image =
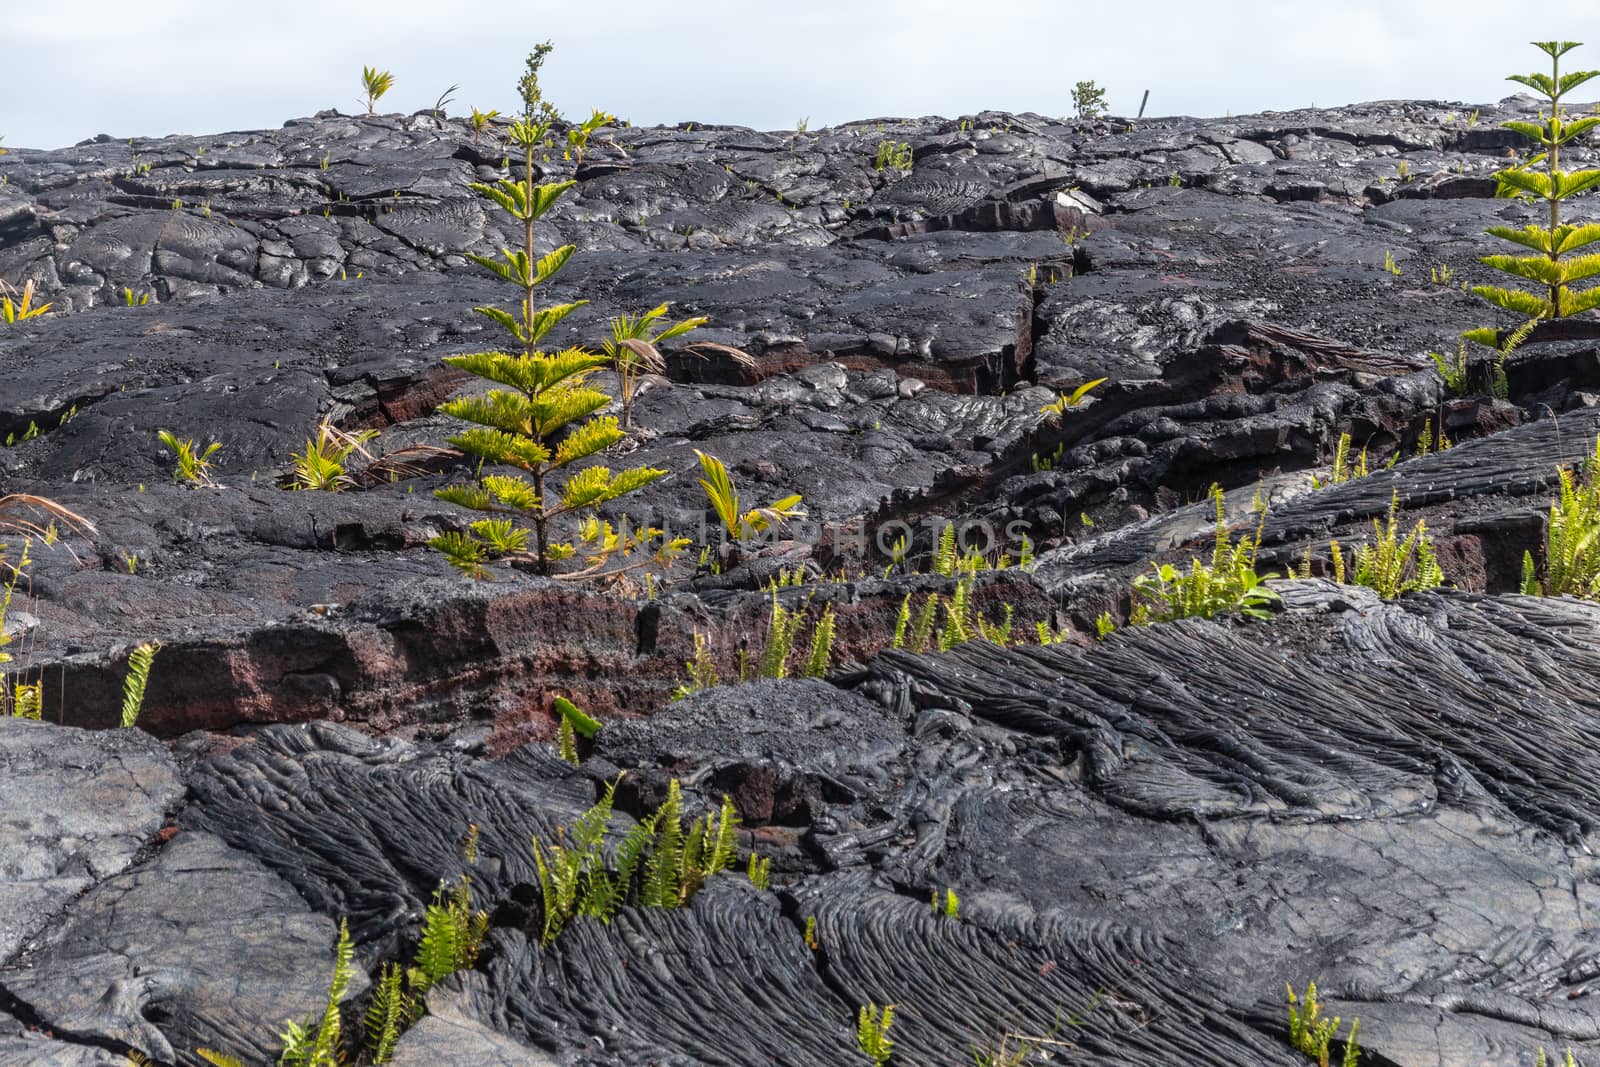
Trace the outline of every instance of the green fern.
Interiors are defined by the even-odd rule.
[[[758,670],[758,677],[777,679],[788,677],[788,660],[805,617],[803,612],[786,609],[779,602],[777,589],[773,587],[771,594],[771,603],[768,628]]]
[[[805,673],[805,677],[822,678],[827,674],[833,641],[835,634],[835,620],[833,608],[830,604],[825,606],[821,615],[814,626]]]
[[[681,785],[673,778],[663,804],[628,831],[614,852],[615,871],[606,868],[604,842],[610,819],[616,782],[609,783],[600,801],[572,825],[570,846],[533,844],[543,900],[542,944],[551,944],[570,920],[579,915],[609,921],[623,905],[631,902],[643,907],[678,907],[686,904],[708,879],[733,865],[736,855],[735,843],[738,817],[730,799],[725,797],[718,812],[697,819],[685,829]]]
[[[706,635],[697,629],[693,634],[693,657],[685,663],[685,667],[690,679],[674,691],[674,699],[680,699],[717,686],[720,680]]]
[[[1214,484],[1210,490],[1215,509],[1215,540],[1210,564],[1193,559],[1187,572],[1171,564],[1155,565],[1153,574],[1135,578],[1133,585],[1137,603],[1129,624],[1140,624],[1152,621],[1168,622],[1191,617],[1211,618],[1218,614],[1236,611],[1250,618],[1269,619],[1272,606],[1282,601],[1278,594],[1260,584],[1275,574],[1259,575],[1255,569],[1265,511],[1254,533],[1233,540],[1227,528],[1224,493]]]
[[[1443,584],[1443,573],[1438,563],[1433,543],[1423,520],[1418,520],[1410,533],[1403,540],[1398,533],[1399,496],[1397,491],[1393,494],[1386,524],[1373,519],[1374,539],[1357,547],[1355,552],[1352,579],[1354,584],[1372,588],[1383,598],[1392,599],[1406,592],[1437,587]],[[1337,570],[1344,570],[1340,559]]]
[[[954,577],[959,560],[957,545],[956,530],[954,524],[946,524],[941,531],[932,563],[932,573],[945,577]]]
[[[769,889],[771,884],[771,857],[760,857],[752,852],[749,858],[747,868],[747,875],[753,887],[760,891],[765,891]]]
[[[1316,1062],[1319,1067],[1329,1067],[1332,1041],[1337,1038],[1341,1023],[1340,1017],[1324,1018],[1322,1014],[1323,1007],[1318,998],[1315,982],[1309,982],[1303,997],[1297,997],[1292,987],[1287,986],[1290,1042],[1291,1047]],[[1360,1049],[1358,1041],[1359,1019],[1354,1019],[1349,1034],[1344,1039],[1344,1054],[1341,1061],[1342,1067],[1356,1067],[1360,1057]]]
[[[373,991],[372,998],[365,1017],[365,1049],[373,1064],[384,1064],[390,1061],[401,1033],[411,1024],[420,1005],[407,993],[403,985],[404,971],[397,963],[388,963],[383,969]]]
[[[134,727],[141,711],[149,674],[155,657],[161,646],[159,642],[147,642],[136,647],[129,656],[128,671],[124,683],[124,698],[120,715],[121,726],[126,729]]]
[[[911,605],[912,595],[908,592],[903,600],[897,616],[891,647],[897,649],[905,646],[911,615]]]
[[[1544,549],[1545,575],[1542,583],[1535,578],[1531,553],[1524,556],[1523,591],[1553,596],[1568,595],[1591,599],[1600,596],[1600,437],[1596,437],[1595,450],[1580,475],[1568,467],[1559,469],[1559,493],[1550,508]]]
[[[875,1003],[859,1009],[857,1024],[857,1042],[859,1050],[869,1056],[877,1067],[886,1067],[890,1060],[894,1043],[888,1035],[894,1020],[894,1005],[887,1005],[880,1009]]]
[[[303,1024],[289,1021],[281,1038],[283,1047],[279,1060],[279,1067],[340,1067],[344,1059],[341,1004],[347,991],[351,975],[354,950],[346,922],[341,921],[335,949],[335,961],[327,998],[320,1020],[310,1020]]]
[[[640,905],[648,907],[675,907],[679,903],[678,878],[682,863],[684,840],[681,791],[677,779],[672,779],[669,784],[667,796],[657,813],[659,817],[657,833],[645,870],[644,881],[640,894]]]

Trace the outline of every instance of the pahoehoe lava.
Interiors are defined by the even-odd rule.
[[[671,471],[621,507],[691,535],[707,521],[694,450],[722,456],[751,500],[803,493],[810,528],[725,571],[622,592],[502,570],[483,583],[457,577],[425,542],[465,520],[431,493],[462,473],[447,455],[331,495],[278,488],[317,423],[380,431],[385,450],[440,443],[453,431],[436,408],[467,381],[439,359],[493,344],[469,309],[505,296],[466,259],[517,240],[510,221],[467,188],[504,172],[466,123],[436,115],[312,116],[271,131],[112,140],[0,156],[0,280],[32,283],[58,313],[0,328],[0,491],[44,496],[95,524],[34,548],[30,587],[5,621],[46,694],[43,722],[0,717],[0,1064],[198,1064],[202,1046],[270,1063],[284,1022],[320,1011],[340,920],[356,942],[355,1004],[384,963],[407,958],[436,887],[468,870],[491,925],[477,964],[435,986],[394,1063],[832,1067],[869,1061],[855,1046],[858,1008],[895,1004],[895,1064],[961,1065],[1008,1033],[1051,1037],[1049,1063],[1291,1065],[1283,987],[1316,980],[1332,1013],[1359,1018],[1365,1064],[1530,1066],[1541,1047],[1600,1055],[1593,851],[1600,842],[1600,605],[1517,593],[1523,550],[1539,548],[1559,468],[1591,457],[1600,427],[1600,352],[1582,330],[1546,331],[1507,361],[1504,395],[1452,396],[1426,355],[1491,319],[1462,283],[1487,282],[1485,226],[1528,222],[1535,209],[1492,196],[1509,141],[1497,122],[1535,113],[1517,96],[1464,123],[1461,105],[1416,100],[1218,119],[1064,120],[1033,114],[874,120],[795,134],[701,125],[605,129],[582,160],[541,166],[578,184],[540,226],[540,250],[578,246],[547,298],[590,300],[549,341],[597,345],[609,317],[666,302],[752,362],[674,349],[639,399],[627,460]],[[741,816],[737,850],[772,859],[772,889],[717,875],[682,909],[624,908],[610,924],[582,918],[541,946],[534,839],[554,841],[618,778],[616,833],[645,817],[677,778],[693,815],[730,797]],[[1447,585],[1391,600],[1322,577],[1272,582],[1284,603],[1268,622],[1230,616],[1094,633],[1102,611],[1124,618],[1133,577],[1208,550],[1216,482],[1227,522],[1260,529],[1263,569],[1285,573],[1334,539],[1355,544],[1395,507],[1433,531]],[[972,591],[981,611],[1068,634],[1059,645],[968,643],[930,654],[889,648],[901,603],[954,585],[916,565],[946,521],[1029,531],[1033,565],[985,572]],[[722,663],[753,644],[776,597],[837,616],[835,668],[824,677],[725,684],[673,701],[699,638]],[[210,490],[174,485],[161,431],[221,443]],[[552,697],[571,697],[603,722],[578,767],[555,754]],[[137,731],[115,728],[129,648],[161,641]],[[1372,475],[1319,488],[1342,433],[1375,456]],[[1098,377],[1090,401],[1052,425],[1039,408]],[[878,531],[909,530],[912,566],[889,566]],[[911,146],[909,174],[873,167],[884,139]],[[767,592],[782,567],[807,568],[806,584]],[[957,919],[929,907],[947,889],[960,895]]]

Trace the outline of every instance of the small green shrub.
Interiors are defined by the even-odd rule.
[[[946,888],[942,895],[936,890],[932,891],[931,906],[933,914],[937,917],[954,920],[959,918],[959,897],[953,888]]]
[[[1099,88],[1093,80],[1077,81],[1071,92],[1072,103],[1078,118],[1094,120],[1107,112],[1106,97],[1106,90]]]
[[[1255,532],[1233,540],[1227,528],[1224,495],[1219,485],[1212,485],[1211,494],[1215,507],[1215,541],[1209,565],[1193,558],[1187,572],[1171,564],[1153,565],[1153,574],[1136,577],[1133,582],[1136,604],[1129,624],[1136,625],[1195,617],[1208,618],[1235,611],[1254,619],[1271,618],[1272,607],[1282,601],[1280,595],[1260,584],[1276,574],[1257,574],[1256,563],[1265,511]]]

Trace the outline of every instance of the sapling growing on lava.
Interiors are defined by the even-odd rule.
[[[535,224],[576,182],[535,183],[533,157],[549,134],[549,125],[524,118],[510,126],[510,138],[524,153],[523,178],[470,185],[522,224],[522,249],[504,248],[499,258],[472,254],[469,258],[521,292],[516,313],[492,305],[474,308],[509,335],[511,350],[447,356],[443,361],[502,387],[449,400],[439,410],[475,425],[449,439],[452,445],[487,465],[515,471],[482,475],[475,484],[436,489],[437,498],[489,514],[465,532],[447,531],[429,542],[460,570],[480,578],[487,560],[501,558],[526,562],[541,574],[552,574],[555,564],[583,555],[583,565],[563,577],[598,577],[654,561],[664,565],[686,548],[687,539],[667,539],[654,527],[631,528],[624,518],[618,527],[594,514],[595,509],[665,476],[665,470],[640,466],[615,472],[599,464],[569,471],[625,437],[615,417],[597,415],[612,399],[587,381],[609,362],[607,357],[575,346],[548,353],[538,346],[553,328],[587,300],[537,307],[536,291],[566,264],[577,249],[566,244],[540,258],[535,247]],[[580,517],[574,538],[558,538],[557,520]],[[610,119],[598,111],[576,130],[584,137]],[[642,557],[626,567],[604,569],[613,557]],[[552,479],[559,472],[565,477],[559,488]]]
[[[1530,88],[1550,102],[1537,122],[1514,120],[1501,124],[1539,143],[1545,151],[1497,174],[1497,196],[1545,202],[1548,214],[1547,225],[1532,223],[1522,227],[1491,226],[1486,233],[1530,250],[1533,254],[1483,256],[1481,262],[1504,273],[1537,283],[1535,292],[1480,284],[1471,290],[1491,303],[1531,321],[1551,321],[1600,307],[1600,287],[1573,290],[1570,283],[1600,276],[1600,253],[1574,254],[1600,241],[1600,223],[1571,224],[1562,222],[1562,201],[1600,186],[1600,169],[1561,171],[1560,150],[1600,125],[1600,115],[1571,120],[1561,104],[1563,96],[1598,75],[1600,71],[1560,72],[1560,58],[1579,45],[1568,41],[1532,42],[1551,59],[1551,72],[1513,75],[1508,78]],[[1486,326],[1464,334],[1470,340],[1498,349],[1501,331]]]
[[[1106,92],[1092,80],[1077,82],[1071,93],[1072,101],[1078,117],[1082,119],[1095,119],[1106,113]]]

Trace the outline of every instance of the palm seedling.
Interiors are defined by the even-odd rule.
[[[6,286],[0,281],[0,321],[11,324],[44,315],[51,307],[51,303],[34,304],[35,283],[29,279],[18,294],[14,289],[9,293],[5,292]]]
[[[471,108],[470,124],[473,130],[475,143],[480,143],[484,130],[490,128],[493,120],[501,114],[494,108],[486,112],[480,110],[475,106]]]
[[[1529,250],[1532,254],[1490,255],[1480,261],[1511,276],[1537,283],[1534,291],[1485,285],[1473,286],[1473,293],[1530,321],[1549,321],[1569,317],[1600,306],[1600,286],[1574,291],[1569,284],[1600,275],[1600,253],[1574,254],[1600,241],[1600,225],[1563,223],[1561,209],[1564,200],[1600,186],[1600,170],[1561,171],[1560,150],[1600,125],[1600,116],[1570,120],[1561,103],[1563,96],[1598,75],[1600,71],[1560,72],[1560,58],[1579,44],[1565,41],[1533,42],[1535,46],[1551,58],[1551,72],[1513,75],[1508,78],[1534,90],[1548,101],[1549,111],[1540,110],[1540,122],[1508,121],[1502,125],[1542,145],[1543,152],[1520,164],[1497,173],[1497,196],[1545,202],[1548,224],[1531,223],[1520,228],[1505,226],[1488,227],[1486,233]],[[1490,326],[1465,333],[1467,339],[1496,348],[1500,346],[1499,331]]]
[[[222,446],[220,442],[212,442],[201,451],[193,439],[180,439],[170,431],[160,430],[157,435],[162,444],[175,455],[176,463],[173,476],[174,480],[201,487],[217,487],[209,474],[210,459]]]
[[[664,303],[649,311],[636,316],[624,313],[611,320],[611,338],[603,343],[603,349],[618,377],[621,403],[621,425],[624,430],[631,428],[633,407],[641,374],[648,373],[663,374],[666,370],[665,359],[657,346],[662,342],[684,335],[709,321],[704,315],[669,324],[662,323],[669,306]]]
[[[1090,392],[1108,379],[1103,377],[1080,384],[1070,393],[1060,393],[1054,401],[1040,408],[1040,413],[1046,421],[1059,422],[1068,409],[1079,407]]]
[[[378,70],[377,68],[363,66],[362,86],[366,97],[367,114],[374,114],[376,102],[393,86],[395,79],[391,72]]]
[[[359,454],[370,463],[373,458],[363,447],[379,434],[377,430],[344,431],[327,422],[319,424],[316,437],[307,440],[303,452],[295,454],[290,486],[295,489],[337,492],[355,485],[355,477],[346,470],[351,456]]]
[[[736,542],[744,541],[802,515],[800,493],[786,496],[765,506],[743,510],[738,492],[722,461],[715,457],[696,450],[703,475],[699,482],[727,537]]]
[[[488,465],[513,469],[514,473],[482,475],[475,484],[435,490],[440,499],[489,514],[465,532],[447,532],[429,542],[457,568],[480,577],[487,559],[502,558],[525,562],[542,574],[552,574],[554,564],[586,552],[583,566],[565,577],[585,577],[619,573],[623,568],[603,570],[612,556],[642,555],[636,566],[654,561],[664,565],[687,545],[686,539],[666,540],[656,528],[630,529],[625,519],[618,528],[592,514],[597,508],[663,477],[667,471],[643,466],[616,472],[597,464],[567,474],[567,469],[617,443],[625,436],[614,417],[597,415],[612,399],[587,381],[609,362],[606,356],[576,346],[549,353],[538,346],[554,327],[586,301],[537,307],[536,294],[572,257],[576,246],[566,244],[539,258],[535,245],[535,224],[576,182],[535,183],[533,157],[549,133],[548,124],[519,121],[510,127],[510,138],[524,153],[523,178],[470,186],[522,223],[522,249],[504,248],[500,257],[472,255],[472,260],[521,292],[516,313],[493,305],[474,308],[509,336],[512,351],[491,351],[444,357],[444,362],[498,385],[484,393],[458,397],[441,405],[441,411],[475,425],[449,439],[451,444]],[[573,540],[554,538],[556,521],[586,513]],[[577,129],[585,136],[607,118],[598,113]],[[552,479],[559,472],[566,475],[559,488]]]

